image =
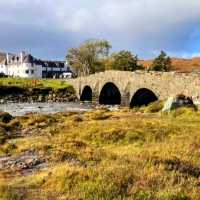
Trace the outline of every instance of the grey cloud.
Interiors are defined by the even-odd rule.
[[[161,48],[173,54],[180,55],[192,55],[200,53],[199,37],[200,33],[199,25],[200,21],[200,1],[194,0],[100,0],[93,1],[89,0],[77,0],[73,1],[67,0],[34,0],[30,1],[24,0],[0,0],[0,26],[4,28],[0,33],[1,48],[11,50],[21,48],[26,48],[44,57],[49,57],[60,58],[65,55],[67,48],[71,47],[88,38],[104,38],[111,41],[114,50],[125,49],[129,49],[143,57],[153,56],[154,52],[158,52]]]

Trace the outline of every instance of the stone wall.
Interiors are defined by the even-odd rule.
[[[78,77],[80,78],[70,80],[70,82],[74,87],[76,91],[78,97],[80,97],[85,86],[90,86],[93,92],[93,101],[98,100],[101,91],[103,87],[106,83],[111,82],[115,84],[118,88],[121,94],[122,100],[122,104],[126,105],[130,104],[130,102],[133,96],[138,90],[142,88],[146,88],[154,92],[158,99],[162,100],[168,98],[169,96],[173,96],[181,93],[182,94],[189,96],[193,98],[196,103],[200,100],[200,74],[195,73],[191,73],[165,72],[150,72],[138,71],[134,72],[116,71],[107,71],[105,72],[98,73],[85,77]]]

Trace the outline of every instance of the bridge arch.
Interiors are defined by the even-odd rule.
[[[158,100],[158,98],[155,93],[151,90],[146,88],[141,88],[137,90],[134,94],[131,100],[130,105],[131,108],[136,107],[140,107],[145,105],[146,106],[151,103]]]
[[[120,105],[121,103],[121,94],[119,89],[115,84],[111,82],[107,82],[102,88],[99,96],[99,104],[108,105]]]
[[[87,85],[88,86],[86,86],[83,88],[82,93],[80,97],[80,101],[92,101],[93,92],[92,91],[91,87]]]

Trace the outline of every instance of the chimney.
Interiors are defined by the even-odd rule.
[[[20,59],[21,63],[23,63],[25,55],[26,55],[26,52],[25,51],[21,51],[20,55]]]
[[[23,57],[24,53],[23,50],[20,54],[20,59],[22,65],[23,62]]]
[[[6,54],[6,60],[8,64],[9,62],[9,53]]]

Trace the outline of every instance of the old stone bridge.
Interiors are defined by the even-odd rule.
[[[95,101],[104,104],[113,105],[117,104],[134,107],[135,106],[147,105],[152,102],[158,100],[163,100],[171,96],[179,94],[183,94],[192,97],[195,101],[199,101],[200,93],[200,75],[196,73],[191,73],[165,72],[146,72],[138,71],[134,72],[116,71],[108,71],[104,72],[98,73],[85,77],[79,77],[79,78],[70,80],[70,82],[74,87],[76,91],[77,95],[81,101]]]

